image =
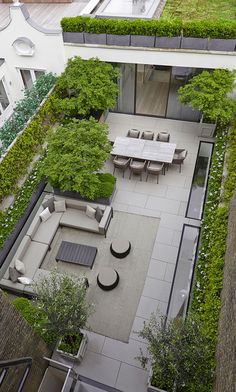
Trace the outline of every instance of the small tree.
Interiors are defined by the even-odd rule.
[[[233,91],[235,84],[235,71],[230,71],[222,69],[217,69],[212,72],[204,71],[198,75],[194,76],[185,86],[179,88],[179,99],[181,103],[190,105],[194,109],[199,109],[202,113],[206,122],[214,122],[217,120],[222,123],[226,123],[230,121],[236,109],[236,103],[228,94]]]
[[[79,57],[76,57],[68,60],[68,64],[64,72],[58,79],[56,85],[56,97],[54,101],[54,107],[56,111],[68,118],[85,116],[91,113],[91,111],[106,110],[115,106],[118,92],[117,79],[119,74],[117,69],[116,69],[110,64],[103,62],[98,59],[94,58],[87,60],[83,60]]]
[[[59,339],[65,336],[73,336],[73,334],[78,334],[82,328],[85,328],[88,317],[92,309],[92,305],[86,302],[86,289],[83,278],[79,280],[66,275],[67,274],[60,274],[53,271],[48,277],[44,277],[34,286],[35,296],[35,306],[46,316],[41,322],[41,326],[43,322],[45,330],[51,333]]]
[[[108,139],[107,125],[98,122],[91,117],[90,120],[73,120],[69,123],[60,127],[53,133],[49,139],[48,148],[48,152],[43,165],[43,174],[45,174],[52,185],[59,188],[63,191],[77,191],[83,196],[93,199],[96,197],[100,188],[100,180],[97,171],[101,169],[108,158],[111,150],[111,145]]]
[[[168,391],[185,392],[204,392],[209,391],[209,387],[212,383],[212,373],[211,352],[208,340],[204,335],[198,323],[193,319],[189,318],[185,320],[180,318],[165,323],[165,318],[152,314],[150,319],[139,334],[143,338],[147,340],[149,354],[153,372],[152,385]],[[149,359],[148,358],[141,352],[139,359],[144,367]]]

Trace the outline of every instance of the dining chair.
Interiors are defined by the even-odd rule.
[[[154,138],[154,132],[150,131],[143,131],[140,138],[146,140],[153,140]]]
[[[157,183],[158,185],[159,175],[160,173],[164,174],[164,163],[158,162],[148,161],[148,163],[146,169],[147,173],[146,180],[146,182],[150,174],[152,175],[156,175],[157,177]]]
[[[183,149],[175,149],[174,156],[172,162],[172,164],[176,164],[179,165],[179,172],[181,172],[181,166],[184,162],[185,158],[186,159],[188,152],[187,150]]]
[[[132,138],[139,138],[140,134],[140,131],[137,129],[132,129],[128,130],[128,131],[126,136]]]
[[[142,181],[142,174],[145,169],[146,161],[142,160],[134,159],[132,158],[129,165],[130,171],[129,179],[131,179],[132,174],[139,175],[140,175],[140,181]]]
[[[113,170],[113,176],[114,174],[116,169],[118,169],[122,171],[123,173],[123,177],[124,179],[124,174],[126,169],[129,165],[130,161],[130,158],[125,157],[116,155],[113,160],[114,169]]]
[[[167,132],[166,132],[162,131],[164,132],[159,132],[157,135],[156,141],[165,142],[169,142],[170,138],[170,134]]]

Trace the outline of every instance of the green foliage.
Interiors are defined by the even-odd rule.
[[[36,334],[37,334],[45,341],[47,345],[51,346],[55,341],[56,337],[56,335],[50,331],[45,330],[44,328],[45,320],[46,320],[45,315],[42,309],[36,308],[32,302],[29,299],[21,297],[17,297],[19,298],[14,299],[12,303],[32,328]]]
[[[144,324],[144,328],[138,335],[147,341],[148,351],[152,365],[153,374],[152,377],[152,385],[159,388],[167,391],[186,392],[203,392],[208,391],[212,380],[213,369],[209,365],[209,359],[211,355],[208,338],[203,332],[201,325],[196,318],[189,317],[185,320],[178,318],[166,322],[165,317],[158,317],[158,315],[152,314],[149,322]],[[148,362],[148,358],[141,352],[140,362],[144,365]]]
[[[76,57],[68,60],[68,64],[64,72],[57,80],[55,91],[56,95],[53,105],[54,110],[58,113],[62,113],[66,118],[86,116],[88,115],[93,111],[103,110],[115,107],[118,91],[118,87],[116,82],[118,75],[118,71],[112,67],[112,65],[101,61],[97,59],[82,60],[80,57]]]
[[[232,38],[236,38],[236,20],[226,20],[222,19],[216,20],[209,20],[208,17],[203,20],[194,20],[191,17],[189,21],[184,21],[175,17],[167,18],[162,18],[158,20],[146,20],[138,19],[134,20],[128,19],[115,19],[80,17],[66,17],[61,20],[61,25],[64,32],[79,32],[115,34],[124,35],[130,34],[137,35],[157,36],[162,37],[166,36],[169,37],[178,36],[182,34],[186,37],[219,38],[227,39]]]
[[[224,123],[231,120],[236,110],[236,101],[231,98],[226,94],[230,93],[234,89],[236,72],[222,69],[217,69],[212,72],[204,71],[198,75],[194,76],[185,86],[179,88],[179,99],[181,103],[190,105],[194,109],[199,109],[202,113],[206,122],[213,122],[217,121]]]
[[[108,197],[112,195],[114,191],[115,187],[116,179],[112,174],[108,173],[99,173],[97,174],[100,183],[97,195],[97,198]]]
[[[92,306],[86,299],[86,288],[83,279],[78,279],[78,277],[73,277],[53,271],[50,275],[43,278],[34,285],[35,299],[35,307],[46,316],[42,321],[43,326],[46,331],[51,334],[52,332],[59,340],[65,336],[80,333],[80,329],[85,328],[88,317],[92,310]]]
[[[55,77],[50,73],[41,76],[37,79],[31,89],[26,89],[24,92],[24,98],[17,103],[12,116],[3,126],[0,130],[0,138],[3,145],[0,149],[0,154],[6,151],[7,147],[11,144],[19,132],[23,130],[28,120],[34,115],[42,101],[46,96],[55,83]]]
[[[71,335],[65,335],[62,339],[58,348],[64,352],[69,353],[73,355],[76,355],[78,352],[83,336],[83,334],[79,333]]]
[[[16,191],[15,200],[13,204],[5,211],[0,211],[0,248],[2,248],[5,242],[14,229],[15,225],[24,213],[28,205],[34,191],[41,180],[40,167],[42,163],[42,160],[39,160],[34,166],[34,168],[22,187]]]
[[[98,122],[92,117],[88,120],[74,120],[64,126],[60,126],[50,137],[48,145],[48,153],[44,161],[43,172],[47,177],[50,183],[54,186],[59,188],[63,191],[76,191],[87,198],[92,199],[97,197],[100,184],[100,179],[96,172],[102,168],[104,163],[108,158],[111,150],[111,146],[108,137],[107,125]]]

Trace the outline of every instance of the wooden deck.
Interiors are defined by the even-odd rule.
[[[40,25],[46,28],[52,29],[56,29],[60,28],[60,21],[63,17],[68,16],[78,16],[86,5],[88,4],[89,0],[79,0],[71,3],[59,4],[50,4],[46,3],[36,4],[26,4],[27,8],[32,19]],[[9,4],[0,4],[0,29],[7,25],[10,19],[9,12]]]

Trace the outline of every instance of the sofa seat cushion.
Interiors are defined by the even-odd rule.
[[[66,212],[64,212],[60,221],[60,225],[79,229],[84,230],[95,232],[99,231],[98,227],[98,223],[96,219],[92,219],[88,217],[85,213],[85,211],[77,210],[71,208],[67,208]]]
[[[39,226],[32,239],[35,241],[49,245],[50,245],[58,228],[62,213],[59,213],[53,212],[50,218],[46,222],[42,222]]]
[[[33,278],[35,272],[40,266],[48,250],[48,245],[41,243],[33,241],[31,241],[31,243],[23,259],[25,267],[25,275],[30,278]]]

